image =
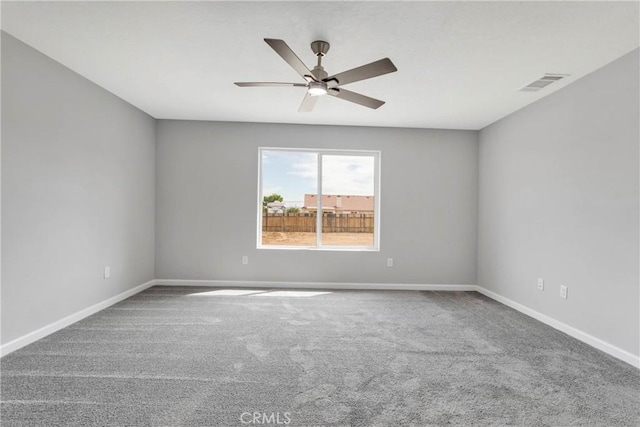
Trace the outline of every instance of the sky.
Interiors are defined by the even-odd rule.
[[[304,199],[304,194],[317,194],[318,154],[313,152],[296,151],[262,150],[262,176],[263,196],[275,193],[282,195],[285,203],[288,207],[295,206],[302,207]],[[374,195],[374,156],[323,155],[322,186],[324,194],[347,195]]]

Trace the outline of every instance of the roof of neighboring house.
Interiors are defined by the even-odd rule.
[[[344,195],[322,195],[322,207],[325,209],[340,211],[374,211],[374,196]],[[304,201],[304,209],[309,209],[314,210],[317,206],[317,194],[305,194]]]

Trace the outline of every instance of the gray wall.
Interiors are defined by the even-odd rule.
[[[160,120],[158,124],[157,167],[156,279],[201,279],[426,284],[475,284],[477,185],[477,132],[433,130],[175,121]],[[257,184],[258,146],[280,147],[369,149],[381,151],[381,252],[350,252],[256,249]],[[395,264],[391,269],[386,266],[387,257],[393,257]],[[249,265],[241,265],[242,255],[249,255]]]
[[[6,343],[62,318],[152,279],[154,271],[155,120],[99,87],[5,33],[2,33],[2,298],[2,343]],[[111,266],[111,279],[103,279],[103,267]]]
[[[635,355],[639,355],[639,287],[639,54],[637,50],[565,88],[491,125],[480,132],[479,175],[478,279],[479,285],[612,344]],[[541,292],[536,289],[536,277],[545,277],[545,291]],[[560,284],[568,285],[568,300],[559,298]]]

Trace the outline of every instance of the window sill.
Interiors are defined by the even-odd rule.
[[[360,247],[338,246],[307,247],[305,246],[262,246],[258,245],[256,249],[263,250],[289,250],[312,251],[335,251],[358,252],[378,252],[381,250],[377,247]]]

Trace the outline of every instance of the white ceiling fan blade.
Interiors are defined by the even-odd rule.
[[[343,89],[332,88],[328,90],[328,94],[335,97],[358,104],[372,109],[376,109],[383,105],[385,101],[378,100],[361,94]]]
[[[307,92],[304,98],[302,103],[299,108],[298,112],[311,112],[313,109],[319,97],[317,96],[312,96]]]
[[[234,84],[240,87],[306,87],[307,85],[303,83],[292,83],[270,82],[235,82]]]
[[[387,74],[398,70],[389,58],[385,58],[335,75],[322,79],[331,87],[335,87]]]
[[[315,80],[311,71],[306,66],[283,40],[264,38],[265,42],[271,46],[274,50],[279,55],[297,72],[306,80],[309,81]]]

